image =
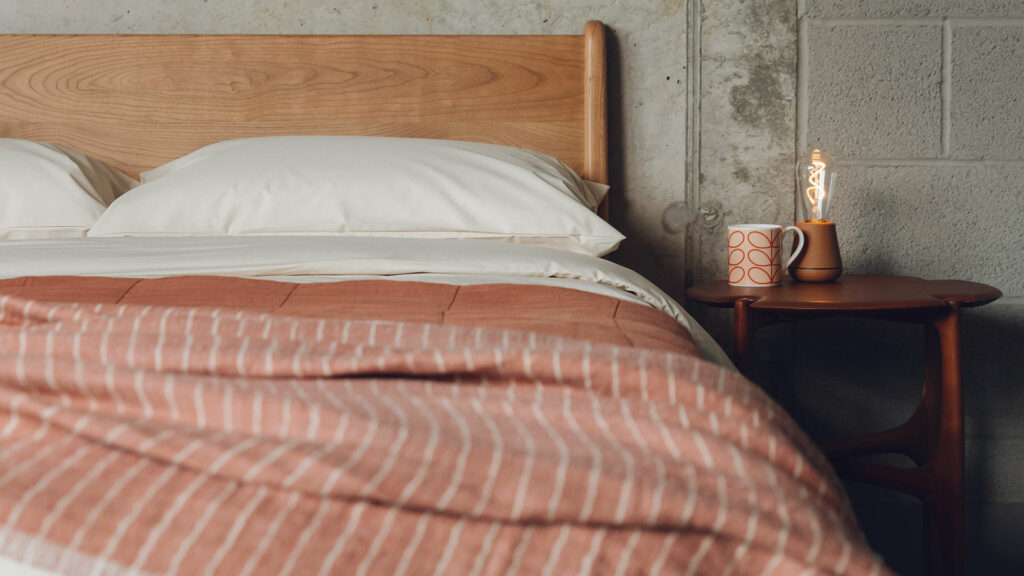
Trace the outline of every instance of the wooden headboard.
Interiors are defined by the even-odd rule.
[[[607,159],[604,25],[588,21],[583,35],[490,36],[482,35],[328,35],[306,36],[198,35],[0,35],[0,136],[54,142],[92,155],[135,175],[216,141],[244,137],[296,134],[347,134],[468,140],[531,148],[557,157],[588,179],[607,183]]]

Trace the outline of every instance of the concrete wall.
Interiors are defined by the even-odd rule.
[[[967,443],[969,574],[1024,574],[1024,553],[1017,542],[1024,524],[1024,266],[1024,183],[1024,0],[826,0],[722,2],[708,0],[696,7],[701,26],[692,27],[690,59],[699,70],[700,89],[692,107],[694,152],[690,156],[700,175],[690,183],[698,212],[692,230],[691,282],[724,277],[725,226],[741,222],[791,222],[794,218],[794,156],[816,146],[832,153],[841,163],[834,209],[846,268],[850,273],[883,273],[967,279],[993,284],[1006,294],[998,303],[964,313],[963,340]],[[758,333],[755,381],[765,384],[811,434],[822,439],[897,426],[913,411],[920,391],[923,333],[918,327],[864,320],[825,320],[768,327]],[[893,492],[851,484],[847,486],[870,541],[901,574],[922,573],[920,505]],[[692,310],[727,350],[731,339],[731,313],[694,305]]]
[[[30,1],[0,0],[0,33],[274,33],[295,34],[466,33],[470,34],[563,33],[580,34],[587,19],[603,20],[610,28],[610,94],[613,171],[613,223],[630,237],[615,258],[643,273],[678,298],[682,299],[686,228],[690,215],[670,206],[683,200],[686,177],[687,69],[686,55],[687,13],[685,0],[633,0],[624,3],[599,0],[377,0],[370,2],[347,0],[171,0],[34,0]]]
[[[747,2],[709,0],[694,4],[695,22],[690,54],[691,66],[699,70],[699,82],[691,111],[695,118],[691,165],[700,167],[698,177],[690,184],[697,212],[691,233],[694,252],[690,268],[694,280],[725,277],[726,229],[729,224],[756,222],[787,222],[792,220],[795,196],[786,192],[792,188],[793,176],[796,70],[796,0],[759,0]]]
[[[688,251],[688,284],[726,277],[726,230],[731,223],[792,223],[794,210],[793,177],[795,142],[797,71],[797,0],[704,0],[691,3],[690,48],[688,52],[693,86],[689,112],[691,116],[689,162],[691,168],[687,202],[693,218],[686,243]],[[731,338],[731,311],[691,305],[690,311],[728,351]],[[767,357],[776,358],[774,343],[760,347]]]
[[[1006,296],[992,306],[964,312],[963,343],[967,422],[968,496],[971,508],[970,551],[978,573],[1024,569],[1024,557],[1016,544],[999,544],[998,532],[1024,528],[1024,353],[1024,206],[1024,2],[1018,0],[872,1],[806,0],[800,7],[797,149],[802,152],[816,146],[831,153],[841,162],[834,208],[845,266],[849,272],[902,274],[981,281],[999,287]],[[795,329],[787,374],[795,387],[788,396],[799,419],[814,435],[825,436],[866,431],[896,424],[910,414],[918,393],[921,329],[862,321],[815,322]],[[874,543],[910,574],[917,566],[901,547],[906,533],[894,514],[916,511],[891,494],[853,488]],[[1013,529],[1005,525],[1012,509],[1019,516]]]

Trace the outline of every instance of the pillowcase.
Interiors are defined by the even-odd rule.
[[[0,138],[0,239],[82,237],[115,198],[135,185],[136,181],[100,161],[56,145],[25,140]]]
[[[624,237],[594,213],[608,187],[587,184],[569,168],[552,157],[524,149],[459,141],[345,136],[288,136],[232,140],[211,145],[142,175],[143,184],[115,201],[90,230],[89,236],[176,235],[328,234],[425,238],[485,238],[553,247],[600,256],[614,250]]]

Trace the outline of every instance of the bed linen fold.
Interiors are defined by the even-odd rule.
[[[624,347],[521,331],[404,322],[291,318],[245,311],[155,306],[51,304],[4,296],[0,298],[0,350],[18,350],[0,357],[0,555],[41,568],[95,574],[403,574],[664,573],[719,574],[889,574],[863,542],[842,490],[820,452],[770,399],[735,372],[688,354]]]
[[[481,284],[459,285],[381,280],[352,280],[337,282],[300,283],[220,276],[176,276],[161,278],[123,278],[80,276],[46,276],[0,279],[0,294],[47,302],[76,302],[82,304],[123,304],[202,307],[267,312],[278,315],[332,319],[361,319],[475,326],[522,330],[605,343],[694,354],[698,350],[688,330],[663,312],[645,304],[567,288],[527,284]]]
[[[294,282],[307,282],[383,277],[388,279],[461,284],[496,283],[525,283],[567,287],[645,303],[667,313],[690,332],[704,356],[728,367],[733,364],[711,337],[679,304],[640,274],[610,261],[556,249],[483,240],[376,238],[332,236],[236,236],[211,238],[195,237],[141,237],[11,241],[0,243],[0,277],[75,275],[79,276],[158,277],[184,275],[242,276]]]

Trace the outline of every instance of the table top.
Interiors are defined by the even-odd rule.
[[[689,299],[716,306],[732,307],[737,299],[748,299],[752,309],[783,311],[857,311],[946,308],[948,301],[955,301],[964,307],[984,305],[1003,295],[998,289],[981,283],[955,280],[928,280],[907,276],[879,275],[844,275],[832,283],[808,283],[794,282],[787,278],[782,285],[773,287],[746,287],[730,286],[725,279],[696,285],[686,291]]]

